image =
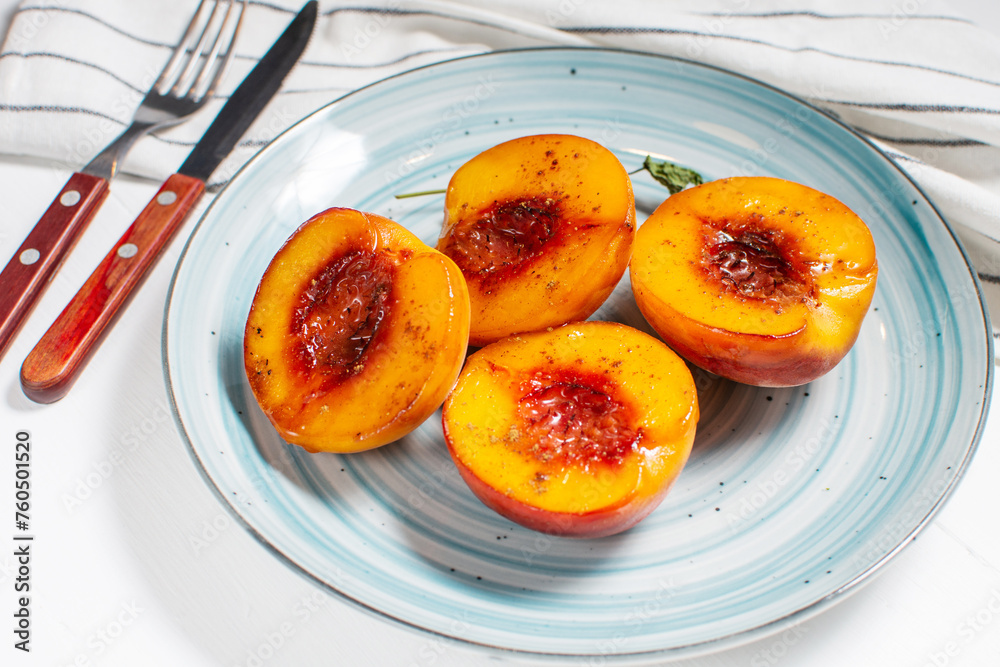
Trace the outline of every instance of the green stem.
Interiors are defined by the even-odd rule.
[[[445,194],[447,190],[443,189],[436,190],[430,190],[400,194],[396,194],[395,197],[397,199],[402,199],[422,196],[440,194]]]

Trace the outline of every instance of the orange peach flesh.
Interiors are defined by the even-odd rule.
[[[330,209],[304,223],[276,254],[261,280],[247,320],[244,341],[245,364],[250,386],[260,406],[282,437],[311,451],[353,452],[376,447],[400,438],[421,423],[440,406],[457,377],[467,349],[469,308],[465,282],[455,264],[388,218],[346,209]]]
[[[450,453],[469,488],[488,506],[504,516],[533,530],[566,536],[597,537],[618,533],[638,523],[661,502],[689,457],[698,417],[697,397],[691,374],[682,360],[659,341],[635,329],[611,322],[585,322],[565,325],[552,331],[518,335],[488,346],[471,355],[443,409],[444,434]]]
[[[633,292],[642,313],[664,340],[686,359],[707,370],[740,382],[761,386],[791,386],[810,382],[834,368],[853,346],[874,293],[878,270],[872,235],[863,221],[839,200],[805,186],[774,178],[742,177],[711,182],[671,196],[640,226],[630,270]]]
[[[460,266],[469,286],[472,307],[471,344],[481,346],[511,334],[539,330],[588,317],[606,300],[626,270],[635,230],[635,208],[630,178],[614,154],[595,142],[570,135],[538,135],[511,140],[483,152],[460,167],[449,182],[445,204],[445,221],[437,247]]]

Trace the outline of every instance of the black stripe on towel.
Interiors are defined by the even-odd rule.
[[[847,106],[893,111],[900,111],[924,113],[957,113],[1000,115],[1000,109],[959,105],[933,104],[894,103],[874,102],[859,102],[847,100],[838,100],[824,99],[820,102],[831,104],[837,104]]]
[[[15,14],[34,11],[43,12],[56,12],[74,14],[82,16],[100,24],[121,35],[141,43],[148,45],[172,49],[177,45],[169,43],[147,39],[131,33],[120,28],[91,13],[79,9],[63,7],[49,6],[37,7],[39,6],[21,7]]]
[[[566,27],[561,30],[572,33],[622,34],[626,35],[639,34],[659,34],[689,36],[722,39],[766,46],[794,53],[813,52],[836,58],[881,65],[917,69],[1000,87],[1000,82],[914,63],[881,60],[837,53],[811,47],[790,47],[759,39],[701,31],[682,29],[623,26],[604,26],[602,27]]]
[[[121,124],[120,120],[99,111],[82,107],[72,107],[53,105],[13,105],[0,103],[0,111],[19,113],[32,112],[61,113],[73,113],[93,116],[109,120],[116,123]]]
[[[901,14],[825,14],[813,11],[777,11],[773,12],[744,13],[736,12],[715,12],[701,13],[701,15],[710,16],[744,18],[770,18],[803,17],[827,20],[863,20],[867,19],[888,20],[901,20]],[[961,17],[942,15],[905,14],[905,19],[948,21],[976,25],[973,21]]]
[[[7,52],[5,53],[0,53],[0,60],[11,57],[26,58],[51,58],[93,69],[109,76],[129,88],[144,95],[147,92],[135,86],[115,73],[94,63],[55,53],[43,52],[23,53]]]
[[[881,135],[875,133],[864,129],[856,128],[865,135],[882,141],[905,145],[919,145],[939,147],[974,147],[989,146],[990,144],[976,140],[964,138],[948,139],[893,137]]]

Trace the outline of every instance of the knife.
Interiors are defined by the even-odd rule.
[[[0,360],[46,290],[52,279],[106,199],[112,179],[118,171],[118,166],[138,139],[154,131],[182,121],[202,107],[212,95],[218,81],[226,72],[234,54],[233,43],[239,30],[248,0],[218,1],[201,0],[181,40],[174,48],[169,60],[130,118],[123,131],[78,171],[73,173],[0,272]],[[230,17],[238,6],[236,21],[231,24]],[[230,36],[225,49],[221,49],[227,32]]]
[[[317,14],[317,0],[310,0],[235,91],[177,172],[169,177],[28,355],[21,367],[21,383],[24,393],[32,400],[41,403],[55,402],[65,396],[85,365],[191,209],[203,194],[207,180],[280,87],[283,80],[305,48],[313,29]]]

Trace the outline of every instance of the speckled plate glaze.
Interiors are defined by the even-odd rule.
[[[949,228],[919,190],[883,155],[832,118],[779,91],[737,75],[685,61],[620,51],[560,48],[493,53],[422,68],[375,84],[327,106],[289,130],[252,160],[217,197],[192,235],[176,272],[167,306],[164,345],[166,374],[180,427],[206,480],[250,531],[294,568],[368,609],[422,630],[490,647],[554,656],[638,660],[705,653],[780,631],[830,606],[879,569],[927,523],[958,482],[979,440],[992,373],[991,338],[975,275]],[[311,455],[280,440],[256,406],[244,377],[241,334],[256,285],[274,252],[300,223],[328,206],[347,206],[388,215],[433,245],[442,219],[441,196],[395,201],[394,194],[444,187],[453,171],[472,155],[509,138],[543,132],[575,133],[611,147],[630,171],[650,152],[689,165],[709,179],[742,174],[772,175],[805,183],[842,199],[869,223],[876,241],[881,272],[875,301],[855,347],[838,368],[814,383],[793,389],[758,389],[697,373],[702,416],[692,457],[667,500],[637,528],[613,538],[575,541],[537,534],[513,525],[479,504],[449,462],[437,416],[403,440],[375,451],[350,456]],[[626,278],[597,316],[649,330],[633,302]],[[644,173],[633,176],[641,221],[667,194]]]

